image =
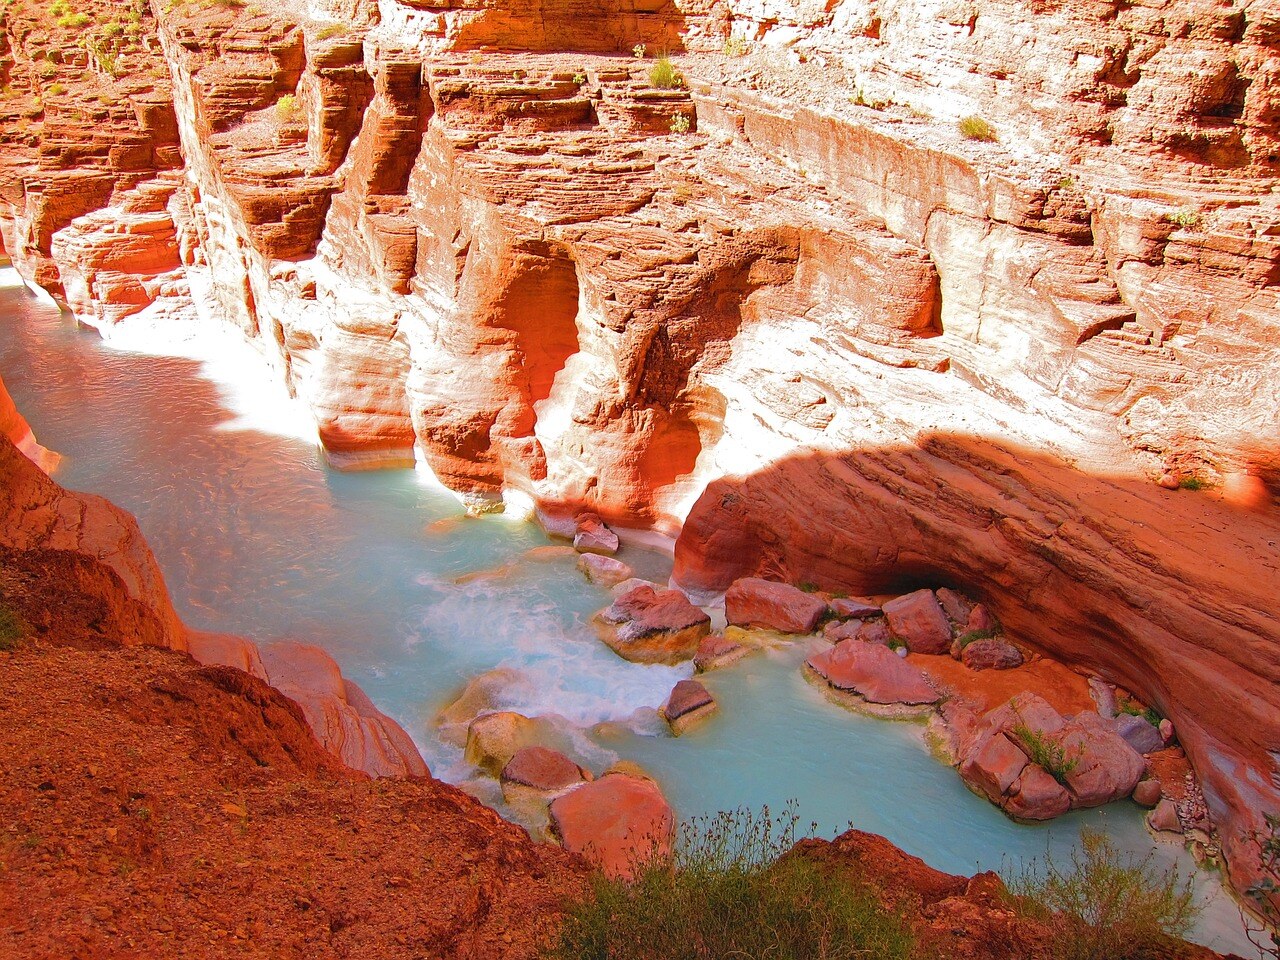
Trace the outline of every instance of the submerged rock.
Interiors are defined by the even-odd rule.
[[[611,587],[633,578],[633,570],[629,565],[614,558],[595,553],[585,553],[579,558],[578,568],[591,582]]]
[[[654,857],[669,855],[675,828],[675,816],[659,787],[651,779],[630,773],[610,772],[595,781],[576,788],[552,801],[550,807],[551,829],[565,849],[582,855],[611,877],[632,878],[638,865]]]
[[[733,625],[761,627],[786,633],[805,634],[813,632],[827,611],[827,604],[822,599],[790,585],[752,577],[736,581],[727,591],[725,597],[725,612],[728,622]]]
[[[595,620],[602,640],[623,658],[633,662],[673,664],[693,659],[703,638],[710,633],[711,617],[690,602],[684,594],[676,590],[659,590],[647,585],[641,585],[620,596],[610,607],[598,614]]]
[[[913,653],[942,654],[949,652],[953,631],[948,620],[932,591],[921,589],[888,602],[882,607],[893,635],[904,642]]]
[[[700,682],[693,680],[682,680],[676,684],[660,712],[675,734],[679,735],[698,722],[704,719],[716,710],[717,706],[715,699]]]

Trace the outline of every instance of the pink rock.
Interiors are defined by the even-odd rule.
[[[983,738],[980,733],[969,748],[968,754],[961,762],[960,773],[963,780],[995,803],[1002,804],[1005,796],[1029,763],[1026,753],[1008,737],[1002,734]]]
[[[1148,754],[1162,749],[1165,745],[1158,728],[1150,723],[1145,717],[1122,713],[1112,719],[1113,730],[1139,754]]]
[[[517,784],[548,793],[560,791],[585,780],[582,769],[563,753],[540,746],[529,746],[519,750],[505,766],[501,774],[502,781]]]
[[[744,657],[748,652],[748,647],[728,639],[721,634],[711,634],[701,641],[694,659],[695,668],[701,673],[726,666]]]
[[[1133,792],[1132,798],[1139,805],[1148,808],[1154,808],[1162,798],[1162,789],[1159,780],[1150,777],[1139,782]]]
[[[603,640],[622,657],[633,662],[656,663],[677,663],[694,658],[702,639],[710,633],[710,617],[691,603],[683,593],[675,590],[657,590],[648,585],[641,585],[618,597],[612,605],[596,617],[596,622]]]
[[[973,604],[961,594],[949,588],[943,587],[935,591],[936,598],[946,614],[950,619],[965,626],[974,608]]]
[[[1175,739],[1175,731],[1171,720],[1165,718],[1160,721],[1158,729],[1164,744],[1168,745],[1173,743]]]
[[[902,660],[886,647],[857,640],[844,640],[831,649],[816,654],[807,661],[810,667],[836,689],[855,692],[871,703],[882,704],[925,705],[938,702],[939,695],[926,681],[921,671]]]
[[[965,632],[989,633],[997,628],[997,623],[987,607],[980,603],[973,607],[965,622]]]
[[[660,711],[663,717],[677,734],[681,733],[696,721],[706,717],[716,709],[716,701],[701,683],[695,680],[682,680],[677,683]]]
[[[881,616],[881,607],[866,599],[857,597],[833,599],[829,605],[831,610],[838,618],[853,618],[862,619]]]
[[[964,647],[961,654],[961,659],[966,666],[974,670],[994,669],[1002,670],[1015,668],[1022,665],[1023,657],[1020,651],[1014,646],[1005,641],[993,638],[973,641]]]
[[[656,784],[645,778],[617,773],[612,773],[575,789],[553,801],[550,806],[551,825],[565,849],[584,856],[611,877],[632,878],[638,865],[655,856],[666,856],[671,849],[675,820],[672,810]]]
[[[837,621],[833,620],[825,624],[822,631],[823,637],[833,644],[844,640],[857,638],[864,625],[860,620]]]
[[[582,514],[577,519],[576,530],[573,540],[574,548],[581,553],[592,553],[604,555],[613,555],[619,550],[619,541],[617,536],[596,514]]]
[[[623,562],[611,557],[589,552],[583,554],[578,560],[578,569],[592,582],[608,587],[624,582],[633,576],[632,568]]]
[[[1145,772],[1146,764],[1142,756],[1120,737],[1105,719],[1092,712],[1084,712],[1068,721],[1063,731],[1062,742],[1066,755],[1079,757],[1074,768],[1067,773],[1065,779],[1074,796],[1073,806],[1092,807],[1130,796]]]
[[[1069,792],[1042,768],[1034,764],[1028,764],[1010,790],[1003,808],[1016,819],[1041,821],[1052,819],[1067,812],[1072,807],[1072,799]]]
[[[1178,816],[1176,804],[1170,798],[1162,798],[1147,816],[1147,823],[1155,831],[1181,834],[1183,832],[1181,823]]]
[[[813,632],[827,610],[827,604],[821,599],[790,585],[756,578],[745,578],[735,582],[725,594],[725,609],[728,622],[733,625],[764,627],[787,633],[803,634]]]
[[[892,638],[892,634],[886,622],[879,620],[861,623],[856,635],[857,639],[869,643],[883,645],[888,645]]]
[[[952,638],[952,630],[948,620],[932,591],[921,589],[888,602],[882,606],[890,628],[894,635],[903,641],[912,652],[928,654],[944,654],[948,652]]]

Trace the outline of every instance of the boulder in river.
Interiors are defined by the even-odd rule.
[[[578,568],[589,581],[608,587],[612,587],[633,577],[633,570],[629,565],[615,558],[596,553],[583,553],[578,560]]]
[[[579,553],[592,553],[611,556],[619,550],[619,538],[595,513],[584,513],[577,518],[573,546]]]
[[[697,653],[701,640],[709,634],[711,618],[703,611],[692,604],[684,594],[676,590],[660,590],[648,585],[641,585],[618,597],[612,605],[596,616],[595,621],[602,640],[623,658],[633,662],[674,664],[692,659]]]
[[[728,622],[733,625],[760,627],[777,630],[784,633],[801,634],[812,633],[828,609],[825,600],[790,585],[752,577],[738,580],[731,585],[725,595],[725,611]]]
[[[677,736],[716,711],[717,705],[714,698],[701,683],[696,680],[687,679],[678,681],[660,712]]]

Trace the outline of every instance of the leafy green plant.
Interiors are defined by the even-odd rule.
[[[573,77],[573,82],[579,86],[586,84],[587,80],[587,75],[583,72],[578,72]]]
[[[637,43],[632,50],[633,56],[637,59],[644,59],[646,55],[647,51],[646,45],[642,43]]]
[[[1158,727],[1162,719],[1159,713],[1151,707],[1145,706],[1128,697],[1120,697],[1117,702],[1117,709],[1120,713],[1142,717],[1153,726]]]
[[[962,650],[975,641],[994,638],[998,631],[994,628],[990,628],[992,629],[968,631],[958,636],[955,642],[959,644],[960,649]]]
[[[59,96],[65,93],[67,89],[64,83],[53,83],[48,89],[48,94],[54,96]]]
[[[957,126],[959,131],[965,139],[992,142],[997,141],[997,134],[995,128],[987,121],[978,115],[971,115],[959,119]]]
[[[1183,229],[1192,229],[1199,225],[1201,221],[1201,214],[1197,211],[1191,208],[1183,208],[1165,215],[1165,220]]]
[[[88,25],[91,21],[91,17],[84,13],[79,12],[75,13],[67,13],[57,19],[57,25],[63,29],[82,29]]]
[[[657,59],[649,72],[649,81],[651,86],[658,89],[673,89],[683,86],[683,78],[668,57],[662,56]]]
[[[342,23],[334,23],[326,26],[317,32],[317,39],[321,40],[325,40],[345,35],[348,31],[348,27]]]
[[[788,854],[796,841],[794,809],[774,819],[766,806],[760,814],[742,809],[697,819],[684,826],[671,857],[652,859],[630,882],[595,875],[586,898],[569,906],[558,940],[543,956],[564,960],[716,960],[720,958],[786,958],[899,960],[910,955],[914,940],[905,920],[881,906],[870,887],[845,873],[827,870],[802,856]]]
[[[1152,867],[1152,853],[1142,858],[1121,854],[1105,834],[1086,828],[1081,831],[1081,846],[1072,852],[1070,865],[1060,865],[1047,852],[1042,870],[1033,862],[1007,881],[1017,910],[1056,927],[1050,948],[1054,960],[1151,960],[1168,955],[1168,938],[1186,936],[1199,912],[1194,902],[1191,879],[1181,880],[1176,870],[1166,873]]]
[[[740,57],[746,55],[750,49],[750,45],[746,39],[739,37],[731,37],[725,40],[722,52],[725,57]]]
[[[1014,733],[1023,744],[1031,761],[1041,767],[1060,783],[1065,784],[1067,776],[1078,766],[1080,759],[1079,751],[1068,757],[1064,744],[1060,740],[1035,730],[1024,723],[1020,723],[1013,728]]]
[[[25,627],[20,616],[7,606],[0,604],[0,651],[8,652],[16,648],[19,640],[25,632]]]
[[[681,135],[689,132],[691,128],[691,124],[688,116],[681,114],[676,114],[671,117],[669,129],[672,134],[677,134]]]
[[[1178,488],[1183,490],[1198,491],[1212,487],[1208,481],[1194,475],[1187,475],[1180,478],[1178,482]]]

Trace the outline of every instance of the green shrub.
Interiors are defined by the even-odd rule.
[[[914,939],[904,919],[881,906],[868,885],[843,873],[826,870],[801,856],[783,856],[794,845],[796,818],[792,812],[771,820],[767,806],[760,815],[744,809],[697,820],[683,828],[672,857],[652,860],[629,882],[593,876],[587,898],[570,906],[557,942],[544,956],[561,960],[718,960],[722,958],[809,958],[816,960],[894,960],[910,956]]]
[[[58,18],[57,24],[60,28],[67,29],[81,29],[88,25],[91,20],[90,16],[84,13],[68,13]]]
[[[688,133],[691,128],[689,117],[683,114],[676,114],[671,117],[669,125],[669,129],[672,134],[682,135]]]
[[[994,628],[990,629],[970,631],[961,634],[956,638],[956,642],[962,650],[970,644],[979,640],[991,639],[996,636],[998,631]]]
[[[1158,727],[1162,719],[1159,713],[1151,707],[1144,706],[1128,697],[1121,697],[1117,703],[1117,709],[1120,713],[1143,717],[1153,726]]]
[[[1182,208],[1182,209],[1169,213],[1165,215],[1165,220],[1183,229],[1192,229],[1199,225],[1201,220],[1201,216],[1199,212],[1191,208]]]
[[[342,23],[333,23],[322,28],[316,35],[319,40],[324,40],[345,35],[348,31],[348,27]]]
[[[750,44],[746,39],[738,37],[730,37],[726,39],[723,48],[723,55],[727,57],[740,57],[746,55],[750,49]]]
[[[649,73],[649,81],[651,86],[658,89],[673,89],[683,86],[683,78],[668,57],[658,57]]]
[[[993,142],[997,140],[996,130],[987,120],[975,115],[970,115],[959,120],[957,125],[960,133],[965,139]]]
[[[1209,488],[1212,485],[1207,481],[1194,475],[1187,475],[1180,478],[1178,482],[1179,489],[1194,491],[1198,491]]]
[[[646,44],[638,43],[632,49],[633,56],[637,59],[644,59],[647,52]]]
[[[1033,729],[1021,723],[1014,727],[1013,732],[1024,745],[1032,762],[1040,766],[1061,784],[1065,784],[1067,776],[1075,769],[1081,759],[1079,753],[1067,757],[1065,746],[1061,741]]]
[[[19,640],[25,631],[25,627],[19,615],[7,606],[0,604],[0,651],[10,651],[16,648]]]
[[[1143,858],[1120,854],[1105,834],[1085,828],[1081,833],[1081,847],[1072,852],[1070,865],[1062,868],[1046,853],[1044,870],[1037,869],[1034,862],[1007,883],[1020,912],[1057,926],[1050,948],[1054,960],[1145,960],[1168,956],[1167,938],[1186,936],[1200,909],[1194,905],[1191,880],[1181,881],[1176,870],[1162,874],[1151,865],[1152,853]]]
[[[54,96],[59,96],[65,93],[67,89],[64,83],[53,83],[48,89],[48,94]]]
[[[278,121],[285,125],[296,125],[300,123],[302,118],[302,110],[296,96],[292,94],[286,94],[279,99],[274,107]]]

